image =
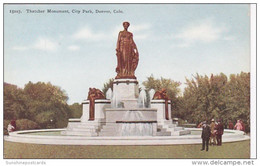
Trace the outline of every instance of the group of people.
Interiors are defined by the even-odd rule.
[[[209,148],[209,144],[210,142],[210,145],[214,145],[221,146],[222,144],[222,136],[224,132],[224,127],[220,119],[216,123],[214,119],[212,119],[210,124],[206,124],[208,123],[205,121],[201,123],[202,131],[201,137],[202,139],[202,147],[201,151],[206,149],[207,152]]]
[[[221,146],[222,144],[222,136],[224,132],[224,126],[221,121],[222,120],[218,120],[216,123],[214,119],[212,119],[210,124],[206,124],[208,123],[206,121],[202,122],[198,125],[198,129],[202,127],[202,136],[201,134],[202,142],[202,149],[200,150],[205,150],[205,145],[206,147],[206,151],[208,151],[208,145],[214,145]],[[230,120],[227,126],[227,128],[233,130],[233,129],[236,130],[244,131],[245,133],[245,126],[242,120],[237,120],[236,124],[234,125],[232,121]]]

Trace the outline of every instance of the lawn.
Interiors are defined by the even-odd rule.
[[[161,146],[163,145],[147,146],[86,146],[64,145],[43,145],[35,144],[17,143],[4,141],[4,159],[10,159],[25,158],[30,159],[37,158],[41,159],[54,158],[108,158],[171,158],[179,159],[184,158],[250,158],[250,141],[248,140],[246,141],[237,142],[231,143],[225,143],[221,146],[211,146],[208,152],[204,151],[200,151],[202,145],[169,145]]]

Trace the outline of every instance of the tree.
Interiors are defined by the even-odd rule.
[[[24,89],[18,87],[4,82],[4,120],[18,119],[16,120],[23,119],[27,119],[21,122],[28,122],[34,124],[30,122],[38,123],[36,124],[41,128],[59,128],[67,126],[68,119],[70,116],[70,109],[67,103],[68,97],[65,91],[60,88],[60,87],[52,85],[51,83],[45,83],[41,82],[35,83],[30,82],[25,85]]]
[[[177,109],[181,112],[181,116],[186,118],[191,122],[199,123],[204,120],[210,120],[211,118],[220,119],[226,124],[227,124],[229,120],[236,121],[234,120],[241,119],[246,125],[249,131],[250,119],[250,73],[242,73],[236,75],[232,74],[228,79],[226,75],[222,73],[218,75],[214,75],[212,74],[210,78],[207,76],[202,76],[198,74],[190,80],[186,79],[187,86],[184,91],[183,95],[180,99],[181,103]]]
[[[71,116],[69,117],[74,118],[80,118],[82,115],[82,105],[78,103],[73,103],[75,104],[69,105],[69,106],[71,114],[70,113]]]
[[[106,93],[110,87],[113,92],[113,86],[114,78],[112,78],[107,81],[109,82],[104,83],[102,90],[102,91],[106,96]]]
[[[51,124],[50,128],[51,127],[58,127],[56,128],[65,127],[67,124],[70,113],[70,109],[67,103],[68,98],[66,93],[59,87],[55,86],[50,83],[45,83],[41,82],[35,83],[30,82],[24,86],[24,93],[27,97],[27,105],[29,114],[28,119],[33,120],[39,123],[42,129],[50,126],[47,126]]]
[[[241,73],[236,75],[234,74],[230,75],[230,78],[228,83],[226,87],[225,88],[225,94],[226,106],[229,111],[229,112],[226,117],[234,122],[239,119],[243,121],[244,122],[246,126],[246,130],[249,131],[250,129],[250,73],[246,73],[242,72]]]
[[[18,119],[16,122],[16,128],[17,126],[16,130],[27,130],[38,129],[39,127],[37,123],[33,121],[26,119]]]
[[[180,90],[179,85],[180,87],[181,83],[170,79],[166,79],[161,77],[160,79],[155,79],[153,75],[149,76],[151,77],[147,77],[147,80],[143,82],[143,84],[145,87],[145,89],[147,92],[154,88],[155,91],[162,90],[160,89],[165,88],[168,96],[171,101],[172,115],[175,115],[177,110],[176,104],[178,100],[177,97],[179,94],[180,96]],[[153,97],[152,95],[151,98]]]
[[[210,78],[207,76],[202,76],[198,74],[191,79],[192,80],[186,79],[186,84],[187,86],[184,91],[182,100],[184,101],[183,110],[186,110],[186,115],[190,115],[189,118],[192,122],[194,122],[198,123],[204,120],[209,120],[212,118],[220,118],[220,112],[224,112],[226,109],[226,107],[222,93],[224,92],[224,88],[227,82],[227,77],[222,73],[219,75],[215,75],[214,77],[213,73]]]
[[[8,120],[15,119],[26,118],[27,116],[27,111],[26,113],[27,108],[26,103],[26,97],[24,93],[23,94],[23,89],[19,88],[15,85],[4,83],[4,119]]]

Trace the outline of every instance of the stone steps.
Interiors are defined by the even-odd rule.
[[[67,128],[73,128],[78,126],[79,125],[81,124],[77,122],[71,122],[73,123],[69,122]]]
[[[98,129],[100,127],[98,126],[93,126],[95,125],[89,126],[91,125],[87,126],[83,125],[79,125],[77,126],[76,127],[76,128],[87,129]]]
[[[115,130],[113,131],[103,131],[99,133],[99,136],[119,136],[117,132]]]
[[[118,124],[114,123],[105,123],[107,124],[103,125],[99,133],[99,136],[118,136],[117,129],[118,131]]]
[[[174,131],[172,134],[172,136],[177,136],[186,135],[192,133],[188,130],[182,130],[178,131]]]
[[[111,129],[117,128],[117,126],[116,125],[112,126],[108,126],[104,125],[102,128],[102,130]]]
[[[171,136],[171,132],[158,132],[157,131],[156,136]]]
[[[71,135],[88,136],[98,136],[98,131],[100,127],[101,123],[100,123],[97,121],[92,121],[82,122],[72,121],[68,123],[67,130],[62,133],[64,135]]]
[[[175,124],[169,124],[168,127],[170,128],[174,128],[178,126]]]
[[[89,132],[97,132],[97,129],[86,129],[78,128],[74,128],[68,131],[76,131]]]
[[[182,127],[176,127],[175,126],[174,131],[178,131],[183,130],[185,129]]]
[[[183,127],[177,127],[177,125],[176,124],[172,124],[172,122],[170,121],[165,120],[161,121],[158,121],[157,127],[162,131],[158,132],[157,131],[158,135],[163,135],[161,136],[168,135],[169,135],[169,132],[171,136],[178,136],[183,135],[190,134],[190,131],[186,130],[185,131]]]

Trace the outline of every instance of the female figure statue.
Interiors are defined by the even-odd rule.
[[[136,79],[135,75],[134,74],[136,68],[138,64],[139,58],[139,54],[136,46],[133,39],[133,35],[132,33],[127,31],[127,30],[130,25],[130,23],[128,22],[124,22],[123,24],[124,30],[119,32],[118,38],[116,51],[117,59],[117,66],[116,70],[117,74],[116,79],[123,78],[129,78]]]

